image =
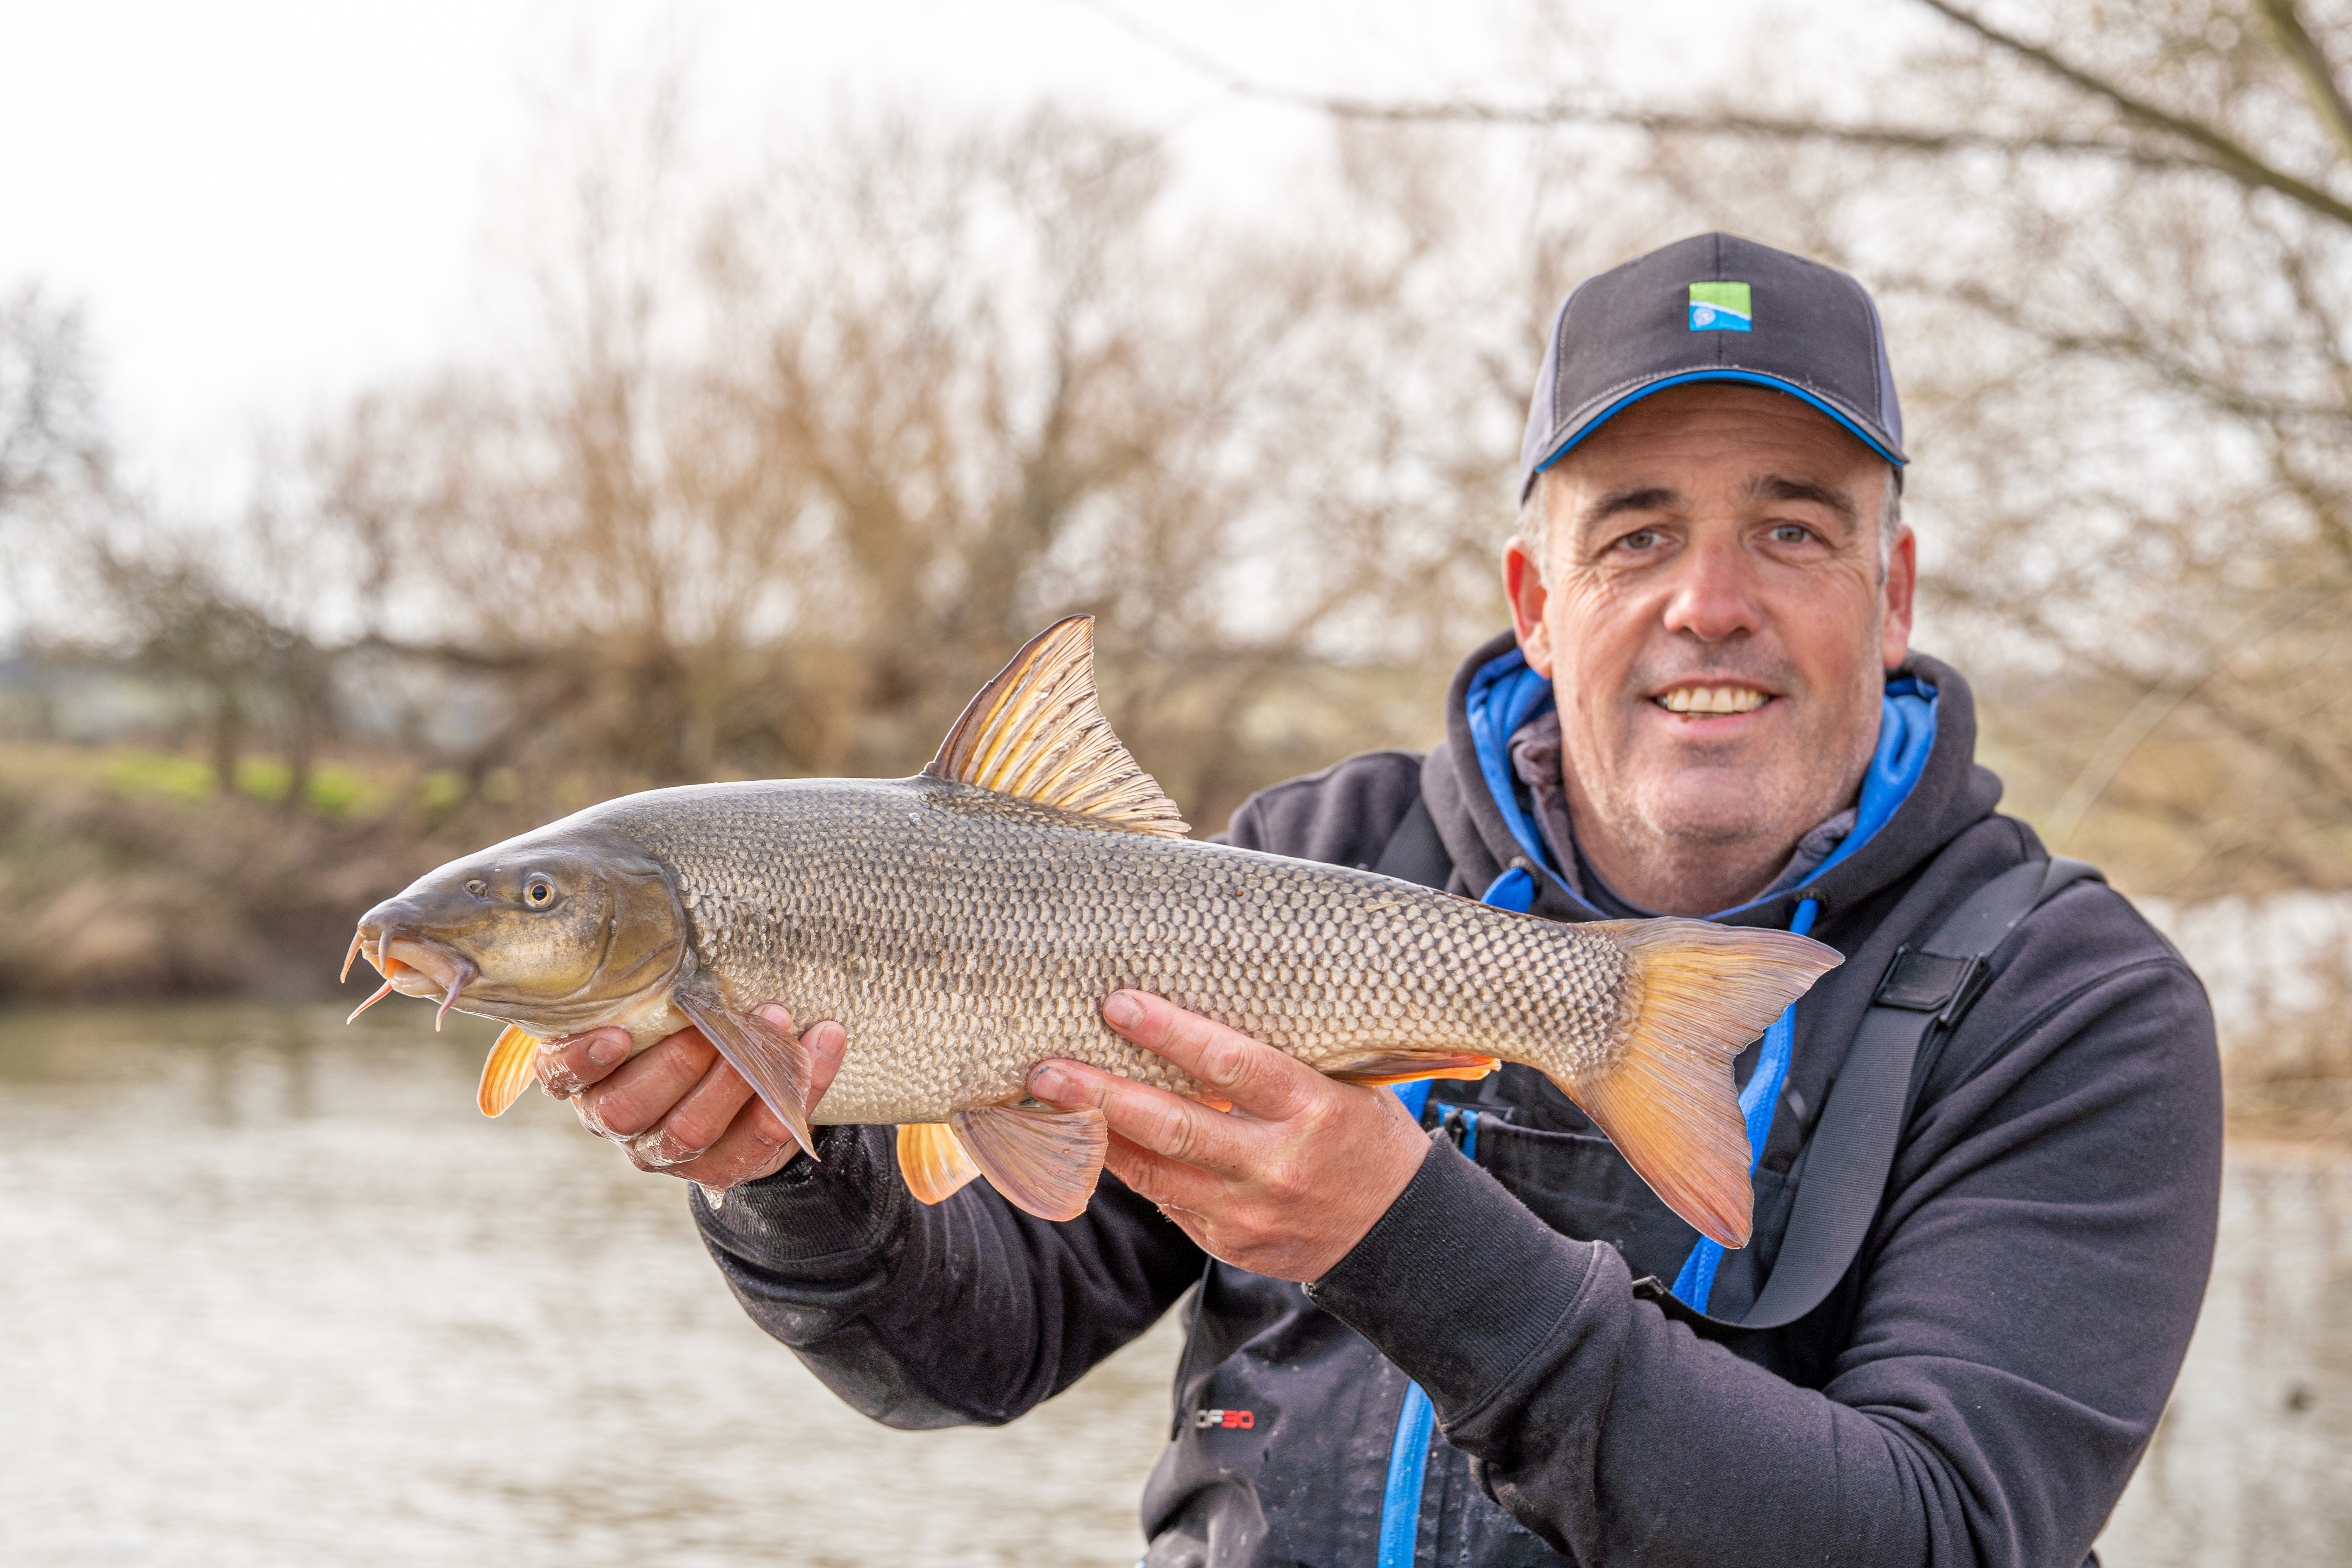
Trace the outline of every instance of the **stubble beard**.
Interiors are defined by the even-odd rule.
[[[1833,712],[1822,710],[1819,699],[1809,700],[1793,668],[1779,659],[1709,660],[1705,673],[1718,678],[1745,678],[1813,712],[1815,721],[1784,731],[1760,757],[1738,741],[1684,744],[1678,760],[1655,759],[1649,767],[1603,768],[1584,782],[1585,795],[1606,832],[1649,864],[1727,870],[1738,865],[1759,884],[1777,872],[1804,834],[1851,803],[1874,750],[1883,674],[1874,657],[1864,659],[1860,681]],[[1644,664],[1628,681],[1627,691],[1654,691],[1684,673]],[[1878,627],[1873,626],[1870,647],[1874,656]]]

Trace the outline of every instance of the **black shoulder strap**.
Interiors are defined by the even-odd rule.
[[[1783,1327],[1806,1316],[1829,1297],[1851,1267],[1882,1199],[1906,1116],[1914,1069],[1923,1045],[1937,1028],[1951,1028],[1983,987],[1990,957],[2022,920],[2059,889],[2081,879],[2103,879],[2095,868],[2080,861],[2054,858],[2019,865],[1979,889],[1916,950],[1901,949],[1883,977],[1830,1094],[1811,1143],[1792,1215],[1770,1274],[1756,1303],[1738,1321],[1712,1318],[1674,1299],[1664,1283],[1651,1277],[1636,1283],[1635,1291],[1692,1326],[1748,1332]]]
[[[1422,795],[1416,793],[1413,802],[1390,837],[1378,861],[1371,868],[1375,872],[1442,890],[1451,878],[1453,864]]]

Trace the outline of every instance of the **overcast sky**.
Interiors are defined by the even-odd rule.
[[[866,0],[861,5],[425,0],[369,7],[261,0],[194,5],[127,0],[0,0],[0,290],[30,282],[86,308],[115,423],[138,473],[165,501],[217,502],[235,486],[257,433],[293,434],[362,384],[436,361],[499,329],[495,279],[513,263],[499,219],[544,154],[550,97],[667,58],[685,62],[694,90],[693,141],[707,162],[759,147],[863,105],[1013,114],[1044,99],[1113,111],[1171,134],[1195,195],[1235,202],[1263,199],[1318,148],[1326,132],[1313,115],[1238,100],[1143,34],[1147,25],[1266,80],[1378,94],[1417,95],[1522,86],[1531,0],[1255,0],[1148,7],[1134,0]],[[1709,64],[1700,41],[1728,35],[1728,6],[1612,24],[1611,74],[1630,83],[1685,80]]]

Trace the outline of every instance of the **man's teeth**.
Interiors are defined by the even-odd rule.
[[[1767,700],[1766,694],[1750,689],[1735,687],[1678,689],[1666,694],[1661,700],[1669,710],[1679,713],[1709,714],[1738,714],[1754,710]]]

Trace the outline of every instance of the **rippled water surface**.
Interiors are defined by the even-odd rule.
[[[537,1095],[493,1124],[470,1107],[486,1033],[470,1021],[436,1039],[414,1009],[383,1009],[347,1030],[329,1009],[216,1007],[0,1016],[0,1561],[49,1565],[386,1564],[1099,1563],[1125,1568],[1139,1548],[1133,1500],[1163,1437],[1175,1338],[1166,1323],[1060,1399],[1006,1429],[897,1434],[850,1413],[740,1314],[698,1243],[677,1183],[641,1176]],[[2174,1408],[2101,1550],[2111,1565],[2352,1562],[2352,1170],[2296,1152],[2242,1149],[2233,1154],[2222,1268]]]

